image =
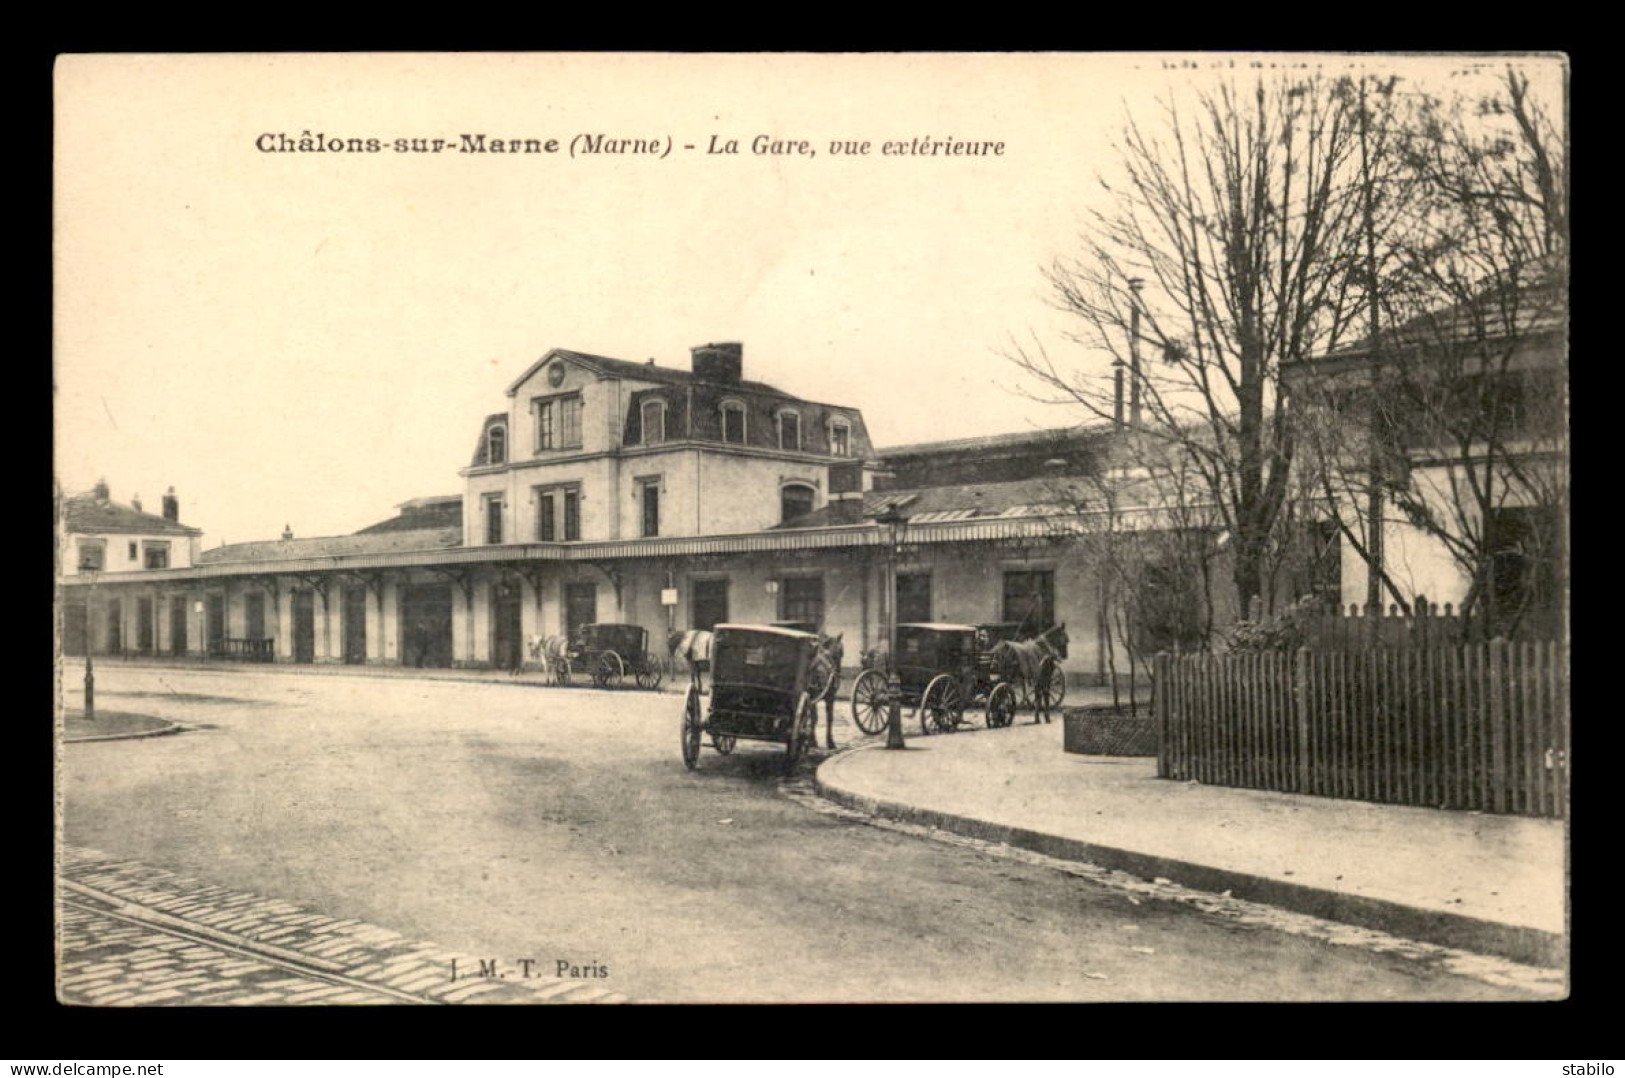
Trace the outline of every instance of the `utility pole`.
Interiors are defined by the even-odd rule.
[[[1137,431],[1142,426],[1141,396],[1140,323],[1140,294],[1144,281],[1140,278],[1129,278],[1128,283],[1131,295],[1130,340],[1130,426]],[[1122,378],[1120,369],[1117,377]],[[1122,400],[1120,391],[1117,399]]]
[[[1366,282],[1368,297],[1368,337],[1370,344],[1368,402],[1368,435],[1370,443],[1366,516],[1368,523],[1367,532],[1368,572],[1367,609],[1380,609],[1382,605],[1382,581],[1384,574],[1384,468],[1381,399],[1382,386],[1381,347],[1378,337],[1380,306],[1375,248],[1373,200],[1374,191],[1370,168],[1368,140],[1368,111],[1366,105],[1366,79],[1362,76],[1359,82],[1359,116],[1363,228],[1365,244]]]

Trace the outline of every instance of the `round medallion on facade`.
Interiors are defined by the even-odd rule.
[[[557,387],[563,382],[565,375],[565,366],[561,361],[552,365],[548,370],[547,377],[550,386]]]

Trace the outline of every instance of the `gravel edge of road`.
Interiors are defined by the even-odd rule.
[[[1164,878],[1147,879],[1122,870],[1087,862],[1060,858],[1013,845],[881,814],[857,799],[856,805],[832,798],[817,776],[813,774],[787,777],[778,781],[778,793],[813,812],[991,856],[1056,871],[1115,890],[1136,906],[1146,901],[1178,904],[1251,928],[1265,928],[1334,945],[1394,956],[1499,987],[1527,992],[1543,1000],[1558,1000],[1569,996],[1567,970],[1530,965],[1503,958],[1401,937],[1375,929],[1346,924],[1232,896],[1228,891],[1216,894],[1187,887]],[[818,761],[819,766],[848,753],[878,747],[879,739],[869,739],[839,749]]]

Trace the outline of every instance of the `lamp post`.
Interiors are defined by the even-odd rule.
[[[901,706],[901,689],[895,659],[897,645],[896,634],[897,625],[896,598],[897,559],[907,530],[907,516],[894,504],[875,517],[876,524],[881,528],[887,542],[885,607],[886,613],[887,667],[887,696],[888,716],[886,749],[902,749],[906,747],[902,731]]]
[[[86,718],[93,721],[95,717],[94,703],[93,636],[93,603],[96,581],[96,569],[88,565],[80,565],[79,575],[86,579],[89,587],[86,598],[85,611],[85,642],[86,660],[84,678],[84,707]]]

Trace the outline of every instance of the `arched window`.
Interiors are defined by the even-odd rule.
[[[815,501],[815,491],[811,486],[799,483],[788,483],[781,488],[781,524],[813,512]]]
[[[490,428],[488,435],[488,442],[487,463],[494,465],[506,463],[506,428],[502,425],[496,425]]]
[[[724,443],[735,444],[744,444],[746,440],[746,411],[743,403],[736,400],[726,400],[720,406],[722,439]]]
[[[642,443],[646,445],[658,444],[665,441],[665,402],[657,400],[650,400],[643,403],[641,413],[642,435]]]
[[[787,409],[778,412],[779,448],[789,450],[797,450],[801,449],[800,418],[799,413],[793,410]]]

